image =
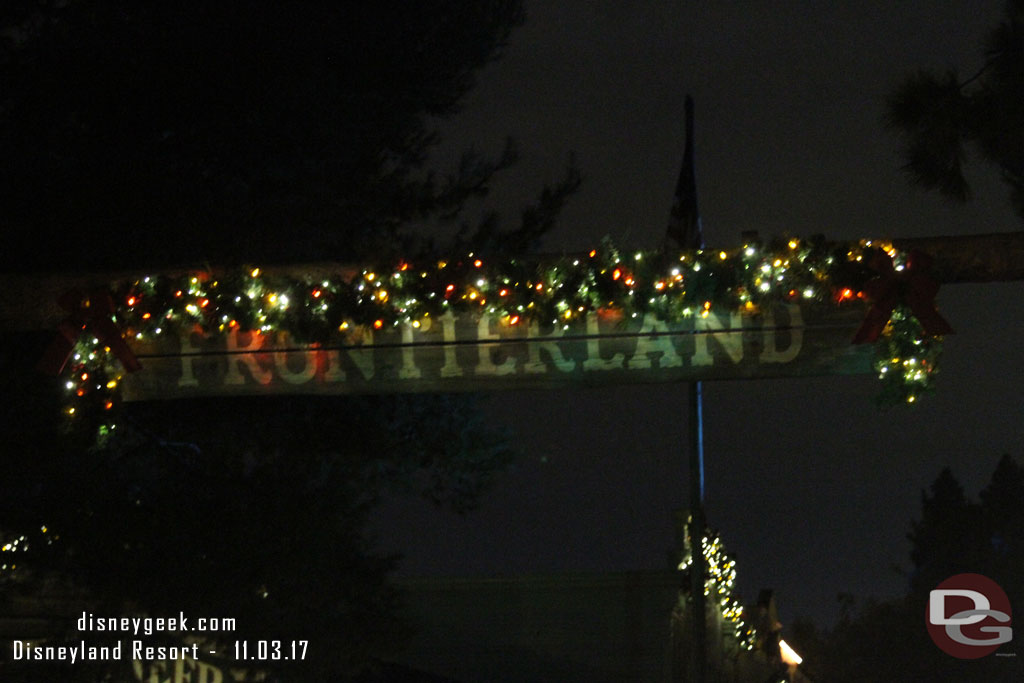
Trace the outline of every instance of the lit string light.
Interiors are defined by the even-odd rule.
[[[28,535],[23,534],[6,541],[1,541],[0,550],[0,581],[14,577],[18,571],[20,558],[24,559],[24,554],[29,553],[32,543]],[[45,541],[45,545],[50,545],[60,537],[52,534],[47,526],[43,525],[39,530],[37,541]]]
[[[707,530],[702,540],[702,547],[707,572],[704,583],[704,594],[720,612],[725,622],[731,626],[730,636],[734,639],[739,648],[748,651],[754,648],[756,632],[743,618],[744,612],[742,604],[735,594],[735,583],[737,575],[735,560],[726,552],[718,535]],[[682,571],[688,571],[693,563],[691,538],[687,535],[685,545],[684,556],[678,568]]]

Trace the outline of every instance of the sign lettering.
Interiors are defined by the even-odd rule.
[[[848,343],[864,312],[858,308],[813,307],[790,304],[756,315],[708,312],[677,323],[667,323],[648,313],[625,321],[595,313],[572,325],[509,324],[494,316],[445,315],[414,326],[406,324],[376,330],[362,329],[324,345],[302,345],[283,333],[238,332],[206,337],[198,333],[159,336],[154,342],[132,344],[145,368],[124,378],[124,395],[128,401],[208,395],[250,395],[284,393],[363,393],[495,390],[563,385],[677,381],[872,372],[870,349]]]

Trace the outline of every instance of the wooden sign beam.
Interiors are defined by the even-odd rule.
[[[515,326],[485,311],[456,311],[374,329],[353,327],[318,345],[299,345],[282,332],[253,333],[235,330],[207,337],[188,332],[127,339],[145,370],[126,375],[121,387],[126,400],[141,400],[209,395],[247,395],[281,393],[370,393],[498,390],[534,387],[859,373],[874,373],[872,346],[850,343],[867,310],[867,304],[855,298],[838,306],[794,295],[788,302],[749,308],[745,313],[696,309],[696,313],[670,324],[651,315],[597,309],[576,315],[564,326],[526,321]],[[941,283],[1024,280],[1024,232],[1002,234],[893,240],[899,251],[922,250],[934,259],[930,274]],[[0,275],[0,331],[18,332],[54,329],[68,314],[55,303],[60,294],[74,288],[106,287],[139,275],[107,274],[36,276]],[[360,271],[332,263],[264,268],[266,276],[285,275],[302,282],[329,277],[352,281]]]
[[[1024,280],[1024,231],[1017,232],[920,238],[892,239],[893,246],[903,251],[917,249],[926,253],[934,259],[930,273],[936,281],[943,284],[1012,281]]]

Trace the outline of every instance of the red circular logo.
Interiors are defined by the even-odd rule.
[[[926,624],[929,635],[938,647],[948,654],[961,659],[974,659],[990,655],[1012,638],[1010,601],[1002,588],[992,580],[979,574],[965,573],[948,578],[931,591],[926,609]]]

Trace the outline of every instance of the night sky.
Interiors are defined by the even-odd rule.
[[[982,66],[982,39],[1001,18],[1002,1],[811,3],[623,3],[616,0],[534,1],[501,60],[483,71],[460,116],[442,125],[449,143],[436,157],[440,165],[452,164],[465,146],[498,152],[505,134],[517,138],[523,160],[498,183],[486,204],[512,212],[559,175],[574,150],[585,183],[544,245],[545,251],[583,251],[607,235],[623,247],[654,248],[664,234],[683,145],[683,103],[686,92],[696,99],[697,176],[701,210],[708,246],[735,246],[746,229],[765,236],[822,234],[835,240],[1002,232],[1022,229],[995,172],[976,164],[969,168],[976,198],[963,207],[910,186],[899,168],[898,140],[882,126],[885,93],[916,68],[957,68],[964,79]],[[909,568],[907,530],[920,511],[920,494],[947,465],[973,498],[984,487],[1003,452],[1024,459],[1020,386],[1024,336],[1018,283],[945,286],[938,295],[939,308],[957,331],[946,342],[937,392],[914,406],[881,412],[871,400],[878,387],[873,376],[709,383],[705,389],[708,520],[737,558],[742,599],[752,601],[761,587],[775,587],[784,625],[804,614],[827,626],[838,616],[838,592],[884,598],[902,593],[906,581],[893,567]],[[487,406],[495,422],[513,429],[525,455],[496,484],[479,509],[462,517],[407,498],[387,501],[376,524],[380,548],[403,553],[402,575],[457,576],[666,569],[674,538],[673,510],[687,506],[685,385],[649,385],[491,395]]]

